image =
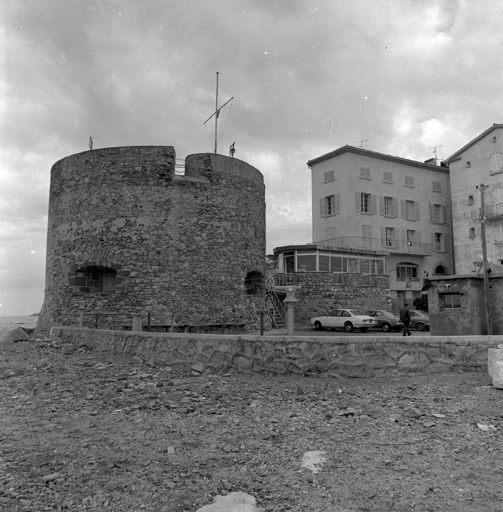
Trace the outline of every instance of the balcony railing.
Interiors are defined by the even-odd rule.
[[[493,219],[502,218],[503,216],[503,205],[499,204],[494,204],[492,205],[486,205],[484,211],[485,209],[485,217],[488,219]]]
[[[362,250],[363,253],[366,250],[374,251],[381,254],[395,253],[427,256],[432,254],[432,247],[431,243],[412,242],[397,240],[383,240],[380,238],[372,238],[352,236],[346,236],[316,242],[312,245],[321,245],[328,246],[334,249],[345,249]]]

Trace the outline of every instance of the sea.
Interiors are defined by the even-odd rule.
[[[31,315],[27,316],[0,316],[0,325],[9,323],[17,325],[21,327],[31,328],[35,328],[38,319],[38,315]]]

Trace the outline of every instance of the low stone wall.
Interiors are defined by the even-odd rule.
[[[503,342],[503,336],[469,337],[418,337],[406,338],[394,336],[358,337],[353,336],[329,337],[302,337],[246,335],[222,335],[200,334],[131,332],[57,326],[51,329],[51,335],[69,343],[115,354],[137,356],[149,363],[163,365],[200,362],[213,369],[227,371],[233,368],[243,372],[266,375],[292,375],[326,377],[364,377],[395,376],[414,373],[427,373],[487,371],[487,356],[489,348],[495,348]]]

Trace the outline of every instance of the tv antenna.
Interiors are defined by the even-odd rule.
[[[235,97],[232,97],[220,107],[218,107],[218,82],[219,72],[216,72],[216,103],[215,112],[202,124],[206,124],[214,115],[215,117],[215,138],[214,153],[217,154],[217,135],[218,123],[218,119],[221,109],[231,101]]]
[[[93,150],[93,141],[92,136],[90,136],[89,141],[89,146],[90,150]]]
[[[355,142],[360,142],[360,148],[364,148],[363,144],[364,142],[368,142],[368,139],[364,139],[362,140],[358,140]]]
[[[429,148],[429,149],[433,149],[435,151],[433,151],[435,158],[435,163],[436,163],[438,159],[437,156],[437,148],[439,148],[443,146],[441,145],[436,145],[438,146],[430,147]]]

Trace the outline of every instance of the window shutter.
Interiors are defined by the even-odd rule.
[[[361,212],[361,195],[359,192],[355,192],[355,198],[356,210],[357,212]]]
[[[420,202],[416,201],[414,203],[414,216],[415,220],[420,220],[420,216],[419,203]]]
[[[334,195],[334,213],[339,213],[340,211],[340,193],[338,193]]]
[[[405,200],[401,199],[400,201],[401,207],[401,217],[404,218],[406,217],[406,204]]]
[[[326,211],[325,204],[326,206],[325,198],[321,198],[323,199],[320,199],[320,217],[324,217],[326,216],[325,209]]]
[[[370,197],[371,206],[371,210],[372,214],[376,214],[377,212],[377,197],[375,194],[371,194]]]
[[[385,238],[386,234],[385,227],[382,227],[381,225],[381,245],[384,246],[386,245],[386,242]]]
[[[430,217],[430,223],[434,223],[434,205],[430,202],[429,201]]]
[[[384,215],[385,209],[384,202],[384,198],[383,196],[379,196],[379,202],[380,214],[383,215]]]
[[[448,207],[448,206],[442,206],[442,218],[443,224],[447,224],[449,223],[448,212],[449,214]]]
[[[496,169],[497,171],[501,171],[503,168],[503,160],[502,153],[496,153]]]
[[[451,247],[450,234],[445,234],[443,235],[444,241],[444,252],[450,252]]]
[[[394,217],[398,217],[398,199],[396,198],[392,198],[393,210],[393,215]]]
[[[435,243],[435,233],[432,232],[431,235],[431,239],[432,251],[435,251],[436,250]]]
[[[407,247],[407,231],[408,230],[404,229],[402,231],[402,244],[404,248]]]

